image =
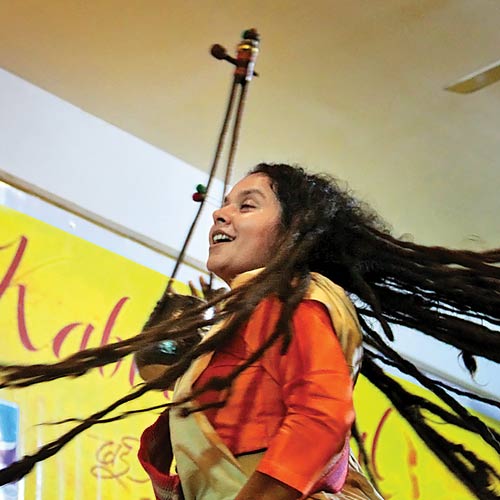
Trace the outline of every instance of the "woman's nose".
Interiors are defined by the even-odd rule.
[[[214,223],[220,223],[225,224],[229,223],[230,219],[230,214],[228,208],[228,206],[223,206],[213,212],[213,217]]]

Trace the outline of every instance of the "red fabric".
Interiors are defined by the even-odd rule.
[[[145,429],[141,437],[140,446],[138,454],[139,461],[149,476],[152,484],[156,500],[183,500],[179,477],[175,474],[170,474],[170,467],[172,463],[172,456],[168,416],[167,410],[157,420],[153,425]]]
[[[334,456],[343,450],[354,418],[352,402],[352,380],[339,343],[333,331],[329,315],[323,305],[310,299],[300,304],[293,318],[294,335],[286,355],[280,355],[281,341],[268,350],[265,355],[237,378],[226,406],[207,410],[205,414],[229,449],[236,455],[267,449],[257,470],[275,478],[304,493],[317,490],[317,482],[328,475]],[[281,305],[277,299],[266,299],[259,305],[246,326],[226,347],[214,354],[209,365],[194,385],[199,387],[214,376],[226,376],[262,344],[272,332],[278,318]],[[347,470],[347,459],[345,457],[333,485],[326,481],[328,487],[337,490],[342,486]],[[199,403],[211,403],[221,399],[221,393],[209,392],[199,397]]]

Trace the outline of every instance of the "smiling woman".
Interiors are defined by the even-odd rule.
[[[296,275],[286,273],[281,277],[290,294],[299,291],[302,296],[294,308],[289,311],[290,335],[285,353],[274,332],[280,330],[285,305],[273,294],[262,298],[244,324],[213,352],[194,362],[176,384],[173,401],[189,400],[193,390],[198,396],[183,409],[190,414],[199,405],[204,411],[189,415],[172,411],[169,416],[170,440],[185,498],[222,499],[295,499],[315,494],[317,499],[343,491],[343,498],[379,499],[378,493],[363,476],[349,450],[350,429],[354,419],[352,388],[361,357],[361,335],[354,308],[340,288],[318,273],[309,274],[305,269]],[[236,290],[249,285],[273,260],[290,235],[291,223],[300,215],[292,205],[279,197],[279,185],[272,175],[289,167],[261,167],[237,183],[225,199],[224,205],[213,213],[213,225],[209,234],[210,249],[207,267]],[[159,435],[167,423],[163,417],[145,433],[139,458],[157,486],[168,482],[168,474],[158,479],[158,471],[152,472],[153,465],[165,458],[163,444],[157,454],[155,435]],[[204,340],[216,338],[220,330],[230,326],[230,321],[224,321],[212,328]],[[226,382],[233,380],[231,392],[214,390],[214,381]],[[288,172],[303,175],[302,171],[291,169]],[[295,285],[287,282],[290,277],[297,281]],[[289,189],[281,182],[281,191]]]
[[[498,271],[488,263],[498,258],[496,253],[475,254],[423,247],[394,240],[374,213],[327,177],[307,174],[302,169],[284,165],[261,165],[233,187],[222,208],[214,212],[210,238],[210,252],[207,267],[233,287],[225,306],[230,315],[213,327],[202,343],[208,353],[194,362],[177,383],[173,399],[184,408],[183,413],[173,409],[169,416],[170,438],[185,498],[222,499],[283,499],[306,498],[371,499],[380,497],[349,453],[348,439],[354,419],[352,390],[360,365],[362,330],[367,344],[440,395],[467,428],[474,420],[457,402],[409,364],[403,361],[363,319],[363,315],[377,318],[389,339],[393,337],[390,322],[408,324],[430,334],[444,316],[429,313],[435,299],[473,317],[495,316],[487,301],[465,302],[459,297],[472,281],[492,284]],[[145,433],[140,458],[157,485],[169,481],[150,465],[161,462],[164,445],[158,450],[155,437],[165,425],[165,416]],[[460,451],[451,445],[435,450],[470,487],[477,489],[477,481],[460,471]],[[410,398],[412,410],[399,402],[399,410],[410,420],[422,437],[429,434],[422,414],[415,413],[415,401]],[[365,374],[382,387],[385,380],[370,354],[364,365]],[[488,476],[492,468],[472,455],[476,474]],[[353,306],[339,284],[358,298],[362,329]],[[427,291],[418,302],[408,291],[420,292],[425,281]],[[477,327],[464,321],[462,327],[471,334]],[[458,346],[455,332],[445,340]],[[495,342],[488,331],[483,331],[483,340]],[[471,353],[481,348],[470,338]],[[457,270],[456,263],[469,266],[470,271]],[[452,317],[446,318],[450,326],[456,322]]]
[[[364,476],[349,449],[350,430],[354,420],[352,390],[361,363],[362,328],[366,343],[384,358],[438,393],[453,411],[447,418],[481,434],[496,449],[497,440],[464,409],[453,398],[403,359],[364,321],[363,316],[375,317],[390,340],[393,335],[390,323],[406,324],[432,335],[439,328],[450,332],[440,338],[463,349],[466,345],[457,341],[456,319],[448,315],[450,309],[473,318],[499,319],[487,299],[478,299],[482,290],[498,284],[498,251],[476,254],[424,247],[392,239],[377,216],[328,177],[306,174],[302,169],[284,165],[260,165],[233,187],[221,209],[214,211],[207,267],[233,287],[223,308],[231,314],[214,326],[201,344],[208,353],[194,361],[175,386],[174,399],[184,411],[170,410],[169,423],[171,443],[185,499],[220,499],[377,499],[382,497]],[[415,399],[401,393],[392,401],[433,449],[472,490],[488,497],[488,479],[494,469],[470,453],[431,435],[421,411]],[[145,432],[140,457],[152,478],[159,499],[170,498],[158,494],[158,486],[168,484],[168,476],[151,465],[163,462],[165,445],[157,446],[166,416]],[[468,336],[467,353],[488,356],[474,337],[479,326],[464,319],[459,328]],[[364,364],[365,375],[386,391],[388,380],[369,355]],[[361,327],[355,309],[341,286],[358,298]],[[481,339],[492,345],[499,343],[488,329],[482,329]],[[460,463],[466,455],[474,474],[464,471]],[[432,312],[435,302],[440,300],[447,312]],[[477,296],[463,298],[474,282]]]

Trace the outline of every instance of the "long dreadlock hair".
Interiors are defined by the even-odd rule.
[[[164,340],[173,340],[188,347],[161,376],[140,386],[132,393],[84,420],[68,419],[79,422],[71,431],[0,472],[0,484],[21,478],[39,461],[53,455],[75,436],[95,424],[119,419],[138,410],[108,416],[111,412],[148,391],[169,387],[200,355],[217,349],[235,335],[248,320],[258,304],[271,294],[277,295],[283,305],[275,330],[264,344],[227,377],[212,379],[183,400],[154,407],[181,405],[196,398],[207,390],[228,390],[240,373],[257,360],[276,342],[281,342],[284,353],[293,334],[290,328],[292,315],[306,293],[311,271],[321,273],[344,288],[351,296],[356,307],[364,335],[365,357],[361,372],[383,392],[429,447],[478,498],[498,498],[494,486],[500,477],[493,467],[462,446],[448,440],[428,424],[430,415],[477,434],[496,451],[500,453],[499,434],[474,416],[453,397],[452,392],[474,396],[432,379],[390,347],[394,325],[406,326],[454,347],[462,352],[472,372],[476,356],[500,361],[500,339],[497,328],[500,323],[500,249],[476,252],[425,246],[393,238],[376,214],[330,177],[306,173],[301,167],[262,163],[250,171],[268,176],[282,209],[282,230],[276,253],[263,272],[241,287],[170,317],[159,314],[172,296],[166,293],[156,308],[142,333],[125,341],[81,352],[53,365],[5,366],[1,368],[1,387],[20,387],[68,376],[77,377],[95,367],[114,362],[128,354],[145,352]],[[410,393],[381,369],[380,363],[391,366],[412,377],[439,397],[446,406],[441,406]],[[225,319],[224,328],[204,342],[198,342],[198,330]],[[204,312],[215,306],[217,313],[208,320]],[[498,402],[478,397],[481,401],[499,407]],[[196,406],[192,411],[204,410],[208,406]]]

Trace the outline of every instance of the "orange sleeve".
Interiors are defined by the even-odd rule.
[[[326,468],[334,455],[340,452],[344,445],[354,419],[352,399],[352,381],[339,343],[332,327],[329,315],[321,303],[309,299],[300,304],[293,317],[293,337],[286,355],[280,355],[281,341],[267,351],[262,361],[264,367],[281,387],[286,413],[277,433],[272,439],[257,470],[283,482],[305,494],[312,488]],[[280,307],[277,300],[268,299],[260,305],[246,329],[255,342],[257,336],[261,342],[270,334],[279,314]]]

